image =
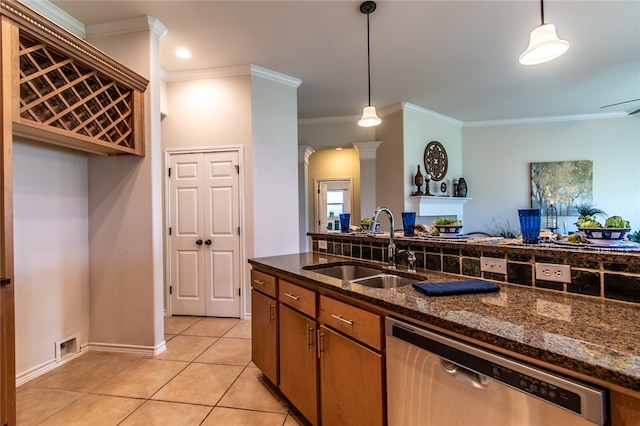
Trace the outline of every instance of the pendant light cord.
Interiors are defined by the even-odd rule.
[[[541,25],[543,25],[545,24],[544,17],[544,11],[543,0],[541,0],[540,3],[541,21]]]
[[[370,66],[370,37],[369,32],[370,34],[369,17],[370,13],[368,11],[367,14],[367,51],[368,73],[368,105],[371,106],[371,87]]]

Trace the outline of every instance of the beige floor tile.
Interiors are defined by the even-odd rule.
[[[167,342],[174,338],[177,335],[173,334],[164,334],[165,343],[166,342]]]
[[[173,378],[189,364],[187,362],[166,360],[140,359],[134,364],[119,373],[114,375],[100,386],[94,388],[93,392],[103,394],[118,396],[137,398],[149,398]]]
[[[198,336],[189,336],[179,335],[167,342],[167,349],[153,359],[157,359],[183,361],[189,362],[194,360],[215,342],[218,339],[214,337]]]
[[[17,402],[16,406],[17,410],[17,424],[22,426],[37,425],[49,417],[86,394],[83,393],[59,390],[30,388],[23,389],[19,388],[16,396]]]
[[[186,368],[152,397],[152,399],[157,400],[199,404],[214,406],[220,399],[242,371],[241,367],[221,365],[193,363]]]
[[[230,329],[237,325],[240,320],[231,318],[203,318],[202,320],[196,323],[180,334],[186,335],[220,337],[224,336]]]
[[[247,367],[219,402],[218,406],[233,408],[239,408],[280,413],[287,413],[289,405],[280,392],[270,383],[263,376],[259,369],[251,367]]]
[[[170,426],[183,426],[200,425],[210,412],[212,408],[207,406],[157,401],[147,401],[122,423],[119,426],[149,426],[147,425],[161,426],[165,425]]]
[[[179,334],[201,320],[201,317],[183,316],[172,316],[164,318],[164,333],[169,334]]]
[[[236,365],[244,367],[248,365],[251,360],[251,340],[224,337],[219,339],[195,360],[197,362],[230,365]]]
[[[272,426],[282,426],[286,416],[286,414],[245,410],[219,407],[215,407],[211,413],[202,424],[202,426],[224,425],[227,426],[245,426],[249,425]]]
[[[24,385],[25,387],[30,388],[34,387],[82,392],[89,392],[102,384],[140,359],[140,356],[133,357],[129,356],[122,357],[93,352],[89,352],[50,372]]]
[[[46,420],[46,426],[88,426],[86,425],[97,426],[101,425],[110,426],[117,425],[142,404],[144,400],[101,395],[87,394]]]
[[[251,320],[242,320],[223,336],[225,337],[231,337],[236,338],[251,339]]]

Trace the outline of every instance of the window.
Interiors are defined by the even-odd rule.
[[[337,216],[340,214],[345,212],[345,207],[344,203],[345,195],[345,190],[327,190],[327,216],[331,217],[333,212],[333,216]]]

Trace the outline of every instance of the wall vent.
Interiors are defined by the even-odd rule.
[[[56,362],[58,363],[71,356],[78,353],[80,349],[77,343],[77,336],[74,335],[60,340],[56,341],[55,346],[56,358]]]

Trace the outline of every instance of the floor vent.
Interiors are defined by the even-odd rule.
[[[60,362],[69,357],[79,352],[79,348],[76,336],[71,336],[56,342],[56,362]]]

